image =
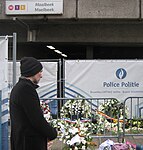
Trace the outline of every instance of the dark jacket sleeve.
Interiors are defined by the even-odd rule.
[[[52,140],[56,138],[57,137],[57,133],[56,129],[51,126],[45,119],[42,113],[41,109],[38,95],[35,89],[29,86],[25,87],[24,86],[23,92],[21,96],[22,96],[22,101],[20,102],[23,108],[25,113],[26,113],[26,115],[30,122],[33,127],[36,130],[43,136],[47,137],[48,140]]]

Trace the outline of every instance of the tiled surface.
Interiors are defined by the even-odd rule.
[[[125,138],[125,140],[130,142],[134,144],[139,144],[143,145],[143,136],[129,136]],[[63,143],[56,139],[57,140],[54,140],[52,148],[52,150],[62,150],[63,146],[64,146]],[[98,150],[99,145],[107,139],[103,139],[99,138],[97,139],[95,139],[95,141],[97,144],[97,145],[94,150]],[[114,140],[112,141],[117,142],[117,137],[115,140],[114,138],[109,140]],[[9,149],[10,150],[10,146]],[[9,133],[10,135],[10,132]]]
[[[128,136],[130,137],[126,137],[126,141],[129,141],[134,144],[142,144],[143,146],[143,136],[137,137],[138,136],[134,137],[136,136]],[[52,150],[62,150],[63,145],[62,142],[61,142],[57,140],[55,140],[52,147]],[[99,145],[104,141],[107,139],[95,139],[95,141],[97,144],[97,145],[94,149],[94,150],[98,150]],[[110,139],[113,140],[115,142],[117,142],[117,139]]]

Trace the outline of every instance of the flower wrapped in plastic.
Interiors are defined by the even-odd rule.
[[[43,112],[44,117],[48,123],[52,118],[51,113],[48,103],[45,102],[41,100],[40,103],[41,108]]]

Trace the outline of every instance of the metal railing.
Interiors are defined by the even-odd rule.
[[[78,101],[85,100],[87,100],[86,101],[90,107],[91,116],[93,117],[89,118],[84,118],[89,120],[93,123],[98,125],[97,126],[96,132],[91,136],[95,139],[98,139],[98,141],[100,144],[103,140],[111,138],[111,139],[113,138],[117,140],[114,140],[119,142],[122,136],[122,134],[119,128],[120,121],[119,117],[121,117],[118,115],[120,110],[119,111],[120,104],[117,104],[116,107],[116,112],[118,112],[116,116],[116,119],[113,120],[113,119],[115,116],[116,115],[112,113],[112,109],[115,109],[111,107],[110,110],[102,110],[102,112],[98,110],[100,105],[102,104],[106,104],[107,100],[111,105],[113,103],[110,101],[117,100],[114,98],[48,98],[46,99],[40,99],[48,103],[49,106],[51,110],[52,115],[54,119],[65,119],[60,116],[60,111],[61,109],[67,101],[72,100]],[[103,119],[102,123],[101,125],[101,120],[99,126],[103,125],[102,126],[102,132],[101,133],[101,128],[99,127],[98,127],[99,119]],[[80,116],[78,113],[76,118],[77,120]],[[116,126],[116,130],[114,132],[113,130]],[[116,120],[116,123],[113,121]],[[98,118],[97,119],[97,116],[100,117]],[[71,116],[71,120],[73,119]],[[108,123],[108,128],[107,126]]]
[[[124,114],[126,113],[125,110],[126,112],[126,107],[128,107],[128,113],[129,113],[127,118],[126,119],[125,114],[123,119],[124,120],[123,127],[123,137],[122,141],[124,141],[127,137],[131,137],[131,136],[135,137],[136,135],[136,137],[143,136],[143,97],[129,97],[124,100]]]

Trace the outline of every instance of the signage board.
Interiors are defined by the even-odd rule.
[[[116,98],[119,100],[124,100],[128,97],[138,97],[136,96],[142,97],[143,95],[143,60],[84,60],[67,60],[65,64],[66,64],[65,69],[65,76],[66,92],[66,97],[78,95],[82,95],[82,97],[104,98]]]
[[[35,14],[62,14],[63,12],[63,0],[38,0],[40,1],[32,0],[28,1],[28,0],[27,1],[23,0],[6,0],[6,14],[9,15],[19,15],[28,14],[26,15]]]

